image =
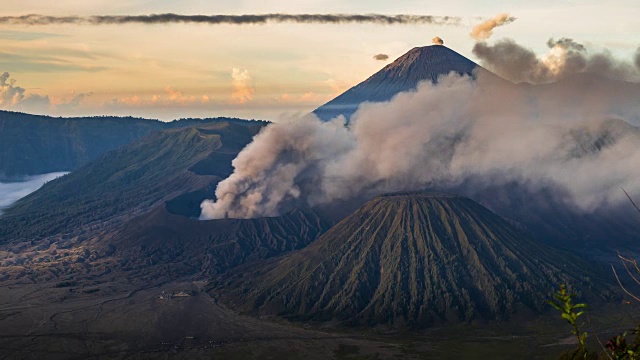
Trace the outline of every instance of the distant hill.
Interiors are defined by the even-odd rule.
[[[489,74],[491,73],[470,60],[451,49],[442,45],[431,45],[433,46],[418,47],[414,48],[362,82],[313,111],[320,119],[327,121],[339,115],[349,118],[357,109],[362,102],[377,102],[390,100],[393,96],[400,92],[415,90],[419,82],[426,81],[437,82],[438,77],[452,73],[473,76],[479,71]]]
[[[581,289],[598,286],[587,264],[534,241],[524,232],[470,199],[447,194],[393,194],[375,198],[327,232],[305,249],[290,254],[276,261],[242,272],[226,281],[227,286],[221,291],[223,300],[250,313],[282,316],[289,319],[336,322],[344,324],[365,326],[380,325],[421,327],[447,323],[505,319],[520,311],[525,313],[545,309],[549,293],[557,284],[567,281]]]
[[[236,122],[242,120],[225,118],[205,119],[183,119],[171,122],[128,117],[103,117],[59,118],[4,111],[0,111],[0,179],[9,179],[24,176],[63,171],[71,171],[97,158],[106,152],[146,136],[155,131],[223,121]]]
[[[208,122],[198,126],[154,132],[146,138],[109,152],[92,162],[61,178],[46,184],[40,189],[17,202],[5,211],[0,219],[0,243],[37,239],[55,234],[72,233],[78,236],[83,233],[82,226],[105,224],[117,217],[129,217],[143,213],[166,201],[173,200],[172,207],[178,213],[193,212],[193,205],[199,210],[199,202],[208,197],[212,198],[216,183],[232,172],[231,161],[262,127],[262,122]],[[189,200],[196,202],[189,205]]]

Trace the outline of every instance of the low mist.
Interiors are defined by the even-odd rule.
[[[201,219],[248,218],[279,215],[295,206],[317,206],[350,199],[371,197],[386,192],[423,189],[454,190],[465,184],[469,193],[478,193],[490,187],[518,183],[532,190],[553,187],[566,196],[561,200],[585,213],[627,200],[620,188],[626,189],[632,196],[640,193],[640,130],[630,124],[640,124],[640,85],[597,76],[592,73],[577,73],[556,83],[542,85],[516,84],[479,73],[477,79],[453,74],[440,78],[437,85],[423,81],[414,92],[400,93],[388,102],[363,104],[351,118],[348,129],[342,117],[324,123],[312,115],[296,121],[268,125],[233,161],[234,173],[216,187],[217,201],[207,200],[202,203]]]
[[[24,178],[19,181],[9,182],[0,182],[0,215],[2,209],[8,207],[21,198],[26,196],[40,188],[44,184],[47,182],[55,179],[66,174],[65,172],[57,172],[55,173],[51,173],[40,175],[31,176]]]

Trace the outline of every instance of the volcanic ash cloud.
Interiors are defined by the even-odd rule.
[[[497,27],[505,25],[510,23],[516,20],[516,18],[506,13],[502,13],[486,21],[475,26],[472,30],[470,34],[471,37],[476,40],[485,40],[489,38],[493,35],[493,30]]]
[[[624,200],[620,187],[627,189],[632,195],[640,193],[640,131],[627,123],[640,120],[640,108],[635,100],[640,96],[640,85],[627,83],[624,87],[604,81],[600,86],[585,86],[578,78],[549,86],[531,87],[453,75],[440,78],[437,86],[427,82],[419,84],[417,91],[398,94],[390,102],[362,104],[346,128],[342,117],[325,123],[311,115],[293,122],[268,125],[233,161],[234,173],[219,184],[216,191],[217,201],[207,200],[202,203],[201,219],[248,218],[279,215],[298,205],[316,206],[349,199],[368,197],[387,192],[431,188],[455,190],[460,184],[473,183],[474,191],[482,191],[485,187],[516,182],[533,188],[552,185],[570,195],[567,200],[578,209],[588,211]]]
[[[481,64],[486,68],[505,78],[515,82],[544,83],[554,82],[566,77],[577,74],[593,74],[604,78],[627,81],[640,81],[640,50],[636,52],[631,62],[614,58],[609,52],[605,51],[594,53],[589,53],[585,46],[569,38],[561,38],[559,40],[549,39],[548,43],[549,51],[541,56],[536,55],[533,50],[524,47],[510,39],[503,39],[493,44],[482,42],[476,43],[472,52],[481,60]]]
[[[437,36],[432,39],[432,43],[436,45],[444,45],[444,40],[441,38]]]

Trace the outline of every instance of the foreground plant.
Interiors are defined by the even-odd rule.
[[[577,337],[580,350],[585,350],[587,333],[582,330],[581,326],[578,322],[579,317],[584,314],[584,310],[579,310],[587,307],[585,303],[574,304],[573,299],[576,295],[568,292],[566,285],[560,285],[558,291],[553,296],[554,300],[549,300],[549,304],[550,304],[561,312],[561,317],[567,321],[572,327],[571,333]]]
[[[635,328],[632,332],[635,336],[635,340],[632,344],[627,343],[627,332],[620,335],[614,337],[610,339],[606,345],[607,349],[611,352],[612,359],[619,360],[629,360],[640,359],[640,337],[638,336],[640,328],[640,326]]]
[[[582,330],[582,324],[578,320],[584,313],[584,309],[588,308],[587,304],[581,303],[574,304],[573,300],[576,295],[569,292],[566,285],[560,285],[558,290],[553,295],[553,299],[547,302],[561,312],[561,317],[567,321],[572,327],[571,333],[576,336],[578,343],[578,347],[574,350],[563,354],[560,358],[573,360],[586,359],[640,360],[640,325],[630,332],[636,337],[632,343],[627,342],[630,340],[626,332],[611,338],[609,340],[603,348],[605,351],[600,353],[589,350],[586,345],[587,332]]]

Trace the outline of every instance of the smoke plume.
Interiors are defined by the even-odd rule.
[[[481,64],[490,70],[505,78],[515,82],[544,83],[553,82],[571,75],[581,73],[587,73],[611,79],[630,81],[640,81],[640,67],[635,66],[630,62],[617,60],[609,53],[605,51],[590,55],[584,46],[568,38],[562,38],[558,40],[550,39],[547,43],[550,49],[544,56],[538,56],[531,50],[523,47],[512,40],[508,39],[501,40],[492,45],[482,42],[476,43],[472,52],[481,60]]]
[[[385,61],[389,59],[389,56],[387,54],[383,54],[381,53],[382,54],[377,54],[373,56],[374,59],[380,61]]]
[[[451,190],[473,182],[473,191],[480,192],[490,187],[516,183],[534,188],[553,187],[568,195],[564,201],[586,212],[625,200],[619,187],[627,189],[632,194],[640,194],[640,130],[630,124],[640,122],[640,85],[614,81],[595,81],[581,77],[543,86],[520,85],[479,76],[476,80],[451,74],[439,79],[438,83],[422,82],[415,92],[400,93],[388,102],[362,104],[346,128],[343,117],[325,123],[310,115],[298,121],[268,125],[233,161],[234,173],[218,185],[216,192],[217,201],[209,200],[202,203],[202,219],[275,216],[301,204],[315,206],[356,198],[364,198],[387,192],[430,189]]]
[[[409,24],[456,25],[460,25],[462,20],[458,17],[421,15],[408,15],[404,14],[396,15],[368,14],[268,14],[222,15],[184,15],[168,13],[164,14],[107,16],[48,16],[33,14],[18,16],[6,16],[0,17],[0,24],[27,25],[77,24],[81,25],[122,24],[159,24],[182,23],[192,23],[216,25],[221,24],[233,24],[237,25],[274,23],[325,24],[365,23],[386,25]]]
[[[442,45],[444,45],[444,40],[441,38],[436,36],[436,37],[433,38],[432,41],[433,44]]]
[[[470,34],[471,37],[476,40],[485,40],[491,37],[495,28],[501,26],[508,24],[516,20],[516,18],[511,16],[506,13],[502,13],[495,16],[495,17],[475,26],[472,30]]]

